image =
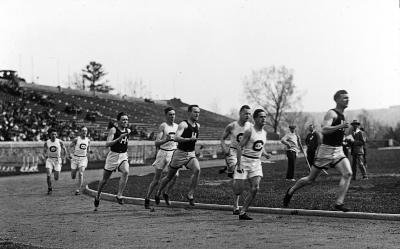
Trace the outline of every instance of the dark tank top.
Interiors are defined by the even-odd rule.
[[[198,138],[199,132],[198,126],[196,122],[194,127],[186,120],[183,121],[186,122],[188,126],[189,127],[185,128],[181,136],[183,138],[191,138],[193,133],[195,134],[196,138]],[[189,142],[184,142],[178,143],[178,149],[188,152],[196,150],[195,149],[195,147],[196,141],[191,141]]]
[[[110,147],[111,151],[118,153],[124,153],[127,151],[128,145],[128,137],[125,137]],[[123,132],[118,129],[120,128],[115,127],[116,131],[114,135],[113,141],[114,140],[120,137],[120,135],[128,132]]]
[[[323,135],[323,139],[322,143],[326,145],[335,146],[342,146],[342,144],[345,132],[345,129],[341,129],[337,130],[332,133]],[[345,121],[345,116],[334,109],[330,109],[333,110],[338,116],[337,118],[333,120],[331,125],[334,126],[341,124]]]

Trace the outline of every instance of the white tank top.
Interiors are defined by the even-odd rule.
[[[60,158],[61,156],[61,146],[60,141],[57,137],[53,143],[50,138],[46,141],[47,147],[47,157],[52,158]]]
[[[244,126],[240,126],[238,122],[239,121],[235,121],[231,123],[233,124],[233,126],[231,131],[230,140],[230,147],[233,148],[237,149],[238,145],[240,142],[244,133],[244,131],[252,127],[252,123],[251,123],[247,121],[244,124]]]
[[[74,150],[74,156],[81,157],[86,157],[87,155],[87,150],[89,143],[89,138],[87,137],[84,139],[83,139],[79,136],[77,139],[77,141]]]
[[[175,136],[176,132],[178,128],[178,124],[174,123],[172,124],[174,125],[170,126],[166,123],[163,124],[165,124],[164,127],[162,140],[163,138],[164,140],[168,133],[173,139]],[[177,148],[177,143],[174,141],[168,141],[160,146],[160,149],[169,151],[174,150]]]
[[[253,126],[252,128],[251,126],[251,135],[249,140],[245,147],[243,149],[243,156],[253,158],[260,158],[262,154],[262,151],[263,147],[266,143],[266,132],[263,128],[261,131],[256,131]]]

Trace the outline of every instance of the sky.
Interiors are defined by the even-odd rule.
[[[260,0],[228,0],[212,1],[170,0],[166,1],[92,0],[2,0],[0,11],[0,69],[14,69],[29,82],[55,86],[65,86],[91,61],[101,62],[108,73],[105,78],[119,93],[132,93],[134,87],[132,83],[142,81],[148,96],[155,99],[181,98],[186,103],[199,105],[203,108],[225,114],[247,103],[243,93],[243,81],[252,71],[275,65],[292,69],[297,93],[303,97],[297,108],[306,111],[324,111],[335,106],[332,97],[336,90],[346,89],[350,96],[350,109],[377,109],[400,104],[400,0]]]

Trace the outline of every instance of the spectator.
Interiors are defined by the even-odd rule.
[[[309,132],[306,137],[305,142],[307,146],[307,158],[310,165],[313,165],[315,157],[315,154],[318,147],[321,144],[322,140],[322,135],[318,132],[316,130],[314,124],[310,124],[308,128]]]
[[[286,180],[291,181],[295,181],[294,176],[294,171],[296,162],[297,154],[299,151],[300,140],[298,136],[295,132],[296,126],[294,125],[289,125],[289,128],[290,132],[285,135],[281,140],[281,144],[282,142],[285,146],[286,144],[286,149],[288,161],[288,165],[286,177]]]
[[[360,130],[360,124],[357,120],[353,120],[351,124],[353,129],[351,136],[352,136],[351,143],[352,166],[353,176],[352,175],[353,180],[356,180],[357,166],[359,167],[362,175],[362,179],[364,180],[368,179],[367,172],[364,163],[364,147],[366,142],[366,138],[364,133]]]

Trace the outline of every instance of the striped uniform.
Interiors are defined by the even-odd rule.
[[[263,176],[262,168],[260,159],[262,154],[263,148],[266,143],[266,132],[263,128],[261,131],[257,131],[251,126],[251,133],[250,138],[246,145],[242,149],[241,163],[240,163],[243,173],[240,173],[236,171],[234,173],[234,179],[239,179],[243,180],[245,179],[249,179],[256,176]]]
[[[61,143],[60,141],[57,137],[53,143],[50,138],[46,141],[47,149],[47,157],[46,161],[45,168],[56,171],[61,171],[62,164],[61,155]]]
[[[168,169],[166,167],[170,162],[172,158],[173,152],[177,149],[177,145],[175,141],[168,141],[160,146],[156,156],[156,159],[152,165],[154,167],[160,170],[164,170]],[[166,125],[164,125],[163,135],[161,139],[165,139],[168,134],[173,140],[175,135],[178,128],[178,124],[175,123],[171,126],[166,123],[162,123]]]
[[[87,137],[84,139],[83,139],[79,136],[77,139],[73,155],[71,161],[71,169],[74,170],[81,167],[84,169],[87,167],[88,161],[87,155],[87,151],[89,144],[89,138]]]
[[[233,172],[235,167],[237,163],[237,147],[238,147],[245,130],[250,129],[248,128],[252,127],[252,123],[246,121],[243,126],[239,125],[238,121],[235,121],[231,123],[232,127],[232,129],[230,133],[230,140],[229,155],[227,155],[225,159],[227,167],[228,167],[228,172]]]

